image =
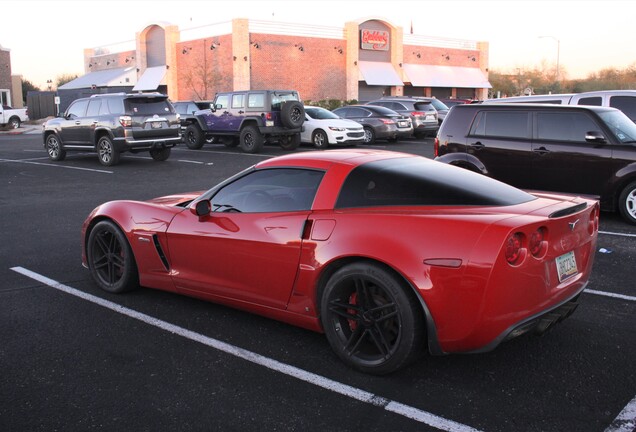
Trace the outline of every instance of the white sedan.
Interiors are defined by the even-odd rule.
[[[353,145],[364,142],[364,131],[362,125],[354,121],[340,118],[335,114],[328,110],[320,107],[310,106],[305,106],[305,121],[303,124],[303,131],[301,134],[301,142],[306,143],[312,143],[317,149],[326,149],[330,144],[347,145]]]

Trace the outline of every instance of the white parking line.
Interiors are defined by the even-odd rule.
[[[633,398],[625,407],[612,423],[604,432],[632,432],[636,430],[636,397]]]
[[[330,379],[278,361],[183,328],[103,299],[73,288],[21,267],[13,267],[11,270],[58,290],[106,308],[121,314],[185,338],[202,344],[250,362],[301,380],[316,386],[359,401],[373,405],[388,411],[441,430],[449,432],[479,432],[476,429],[435,415],[430,413],[374,394]]]
[[[636,302],[636,297],[620,294],[608,292],[594,290],[586,289],[584,292],[597,295],[615,298],[625,300]]]
[[[0,162],[15,163],[19,163],[37,165],[44,166],[61,168],[78,170],[96,172],[102,173],[113,174],[113,171],[102,170],[70,166],[66,165],[55,164],[47,163],[35,162],[31,160],[20,160],[0,159]]]
[[[599,234],[611,235],[615,236],[632,237],[636,237],[636,234],[620,233],[603,231],[599,231]]]
[[[179,159],[178,162],[188,163],[197,164],[205,164],[205,162],[199,161],[187,160],[183,160]]]

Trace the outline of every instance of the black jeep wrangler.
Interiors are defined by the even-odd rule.
[[[258,153],[266,142],[277,142],[283,149],[292,150],[299,146],[301,128],[305,118],[304,108],[296,91],[284,90],[249,90],[221,93],[217,94],[210,109],[196,111],[185,129],[184,140],[189,149],[200,149],[204,143],[219,140],[229,147],[240,146],[245,153]]]

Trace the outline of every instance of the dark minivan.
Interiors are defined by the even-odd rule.
[[[636,225],[636,125],[619,110],[607,107],[583,106],[568,106],[544,104],[466,104],[453,107],[440,128],[435,143],[436,160],[479,172],[517,187],[527,189],[590,195],[600,197],[602,210],[619,211],[628,222]]]

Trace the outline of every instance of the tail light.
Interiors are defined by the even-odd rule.
[[[393,120],[387,119],[380,119],[382,123],[389,125],[390,124],[394,124],[397,123]]]
[[[119,119],[120,124],[124,127],[132,127],[132,117],[130,116],[120,116]]]
[[[413,116],[417,117],[421,117],[425,116],[425,114],[424,112],[414,111],[415,112],[411,112],[410,115]]]
[[[596,204],[590,213],[590,218],[588,224],[588,231],[590,235],[593,235],[596,230],[597,232],[599,225],[599,218],[600,214],[599,210],[599,206],[600,205]]]
[[[439,139],[437,136],[434,141],[434,156],[437,157],[439,156]]]
[[[520,263],[523,259],[524,255],[523,242],[524,244],[524,235],[518,232],[513,234],[507,239],[505,247],[505,257],[507,262],[511,265],[516,265]]]
[[[265,119],[267,120],[271,120],[273,119],[272,114],[271,112],[267,112],[266,114],[265,112]]]
[[[532,255],[537,258],[541,258],[546,252],[548,248],[547,235],[547,228],[544,227],[540,227],[530,236],[529,249]]]

